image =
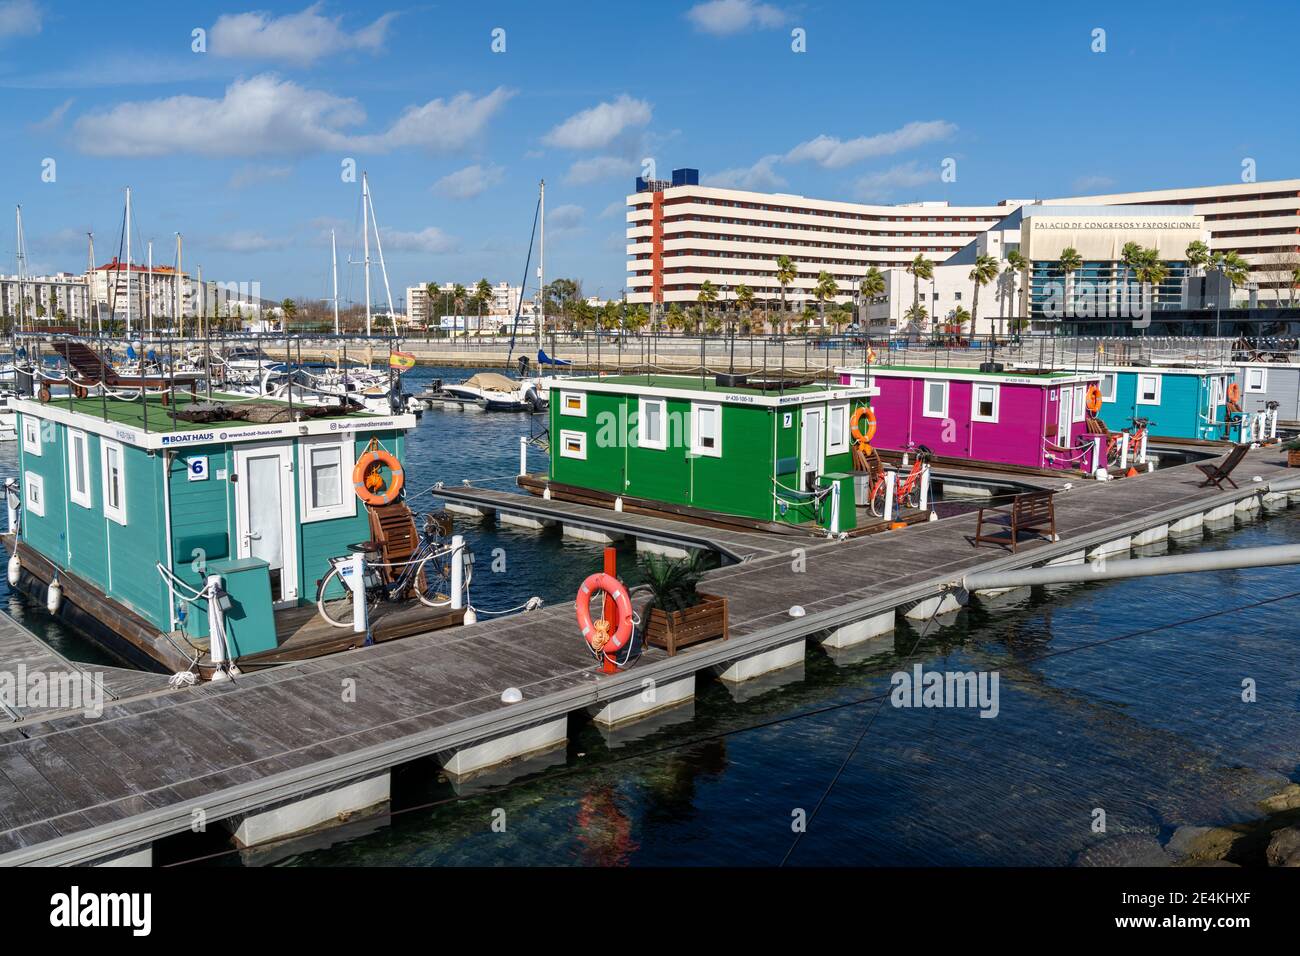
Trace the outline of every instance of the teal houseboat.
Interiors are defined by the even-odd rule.
[[[875,388],[783,382],[732,376],[711,377],[653,374],[564,379],[552,385],[549,405],[551,452],[547,486],[551,493],[606,502],[633,502],[652,510],[702,517],[725,515],[745,519],[753,525],[778,524],[846,531],[855,527],[850,433],[853,413],[867,403]]]
[[[1150,421],[1148,431],[1154,437],[1209,441],[1228,440],[1235,434],[1229,419],[1228,388],[1233,376],[1232,370],[1225,368],[1199,368],[1162,365],[1158,366],[1104,366],[1092,369],[1091,374],[1098,378],[1102,397],[1100,416],[1113,431],[1127,429],[1135,417]]]
[[[10,580],[130,663],[149,668],[213,676],[208,600],[194,598],[216,575],[221,590],[222,659],[250,667],[317,655],[378,638],[378,632],[358,635],[317,613],[318,592],[338,557],[348,555],[352,546],[384,536],[383,523],[354,487],[354,468],[378,458],[374,478],[397,493],[393,464],[399,463],[414,416],[370,414],[352,407],[306,408],[259,400],[261,424],[240,419],[234,397],[222,412],[221,396],[205,404],[173,393],[171,407],[152,397],[146,402],[70,395],[43,403],[31,398],[14,400],[19,436],[18,509],[11,498]],[[201,407],[200,421],[187,421],[180,415]],[[436,612],[422,605],[424,630]],[[398,498],[389,509],[406,509]]]

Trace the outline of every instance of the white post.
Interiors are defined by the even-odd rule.
[[[368,612],[365,589],[365,562],[363,553],[357,552],[351,557],[351,567],[346,583],[353,590],[353,633],[364,634],[368,628]]]
[[[1120,466],[1121,470],[1127,472],[1128,464],[1129,447],[1131,439],[1130,433],[1126,431],[1121,433],[1120,442]]]
[[[1148,435],[1144,429],[1139,445],[1138,458],[1138,462],[1144,465],[1148,463],[1148,457],[1147,453],[1148,449]]]
[[[887,522],[893,521],[893,517],[895,498],[895,486],[897,473],[891,469],[886,471],[885,475],[886,489],[886,495],[883,518]]]
[[[1279,409],[1275,408],[1270,412],[1269,438],[1274,439],[1278,438],[1278,421]]]
[[[223,621],[223,613],[212,593],[221,587],[222,579],[220,575],[212,574],[206,577],[206,586],[209,591],[208,604],[209,628],[209,655],[213,663],[219,671],[227,656],[227,649],[222,638],[224,632]]]
[[[450,597],[452,610],[462,610],[464,606],[464,568],[463,564],[464,542],[463,535],[454,535],[451,542],[452,551],[451,560],[451,580],[450,585],[451,593]]]
[[[931,466],[927,463],[922,466],[922,471],[920,481],[919,506],[921,511],[927,511],[929,508],[930,484],[931,480]]]
[[[1092,466],[1091,470],[1094,475],[1102,466],[1101,462],[1103,457],[1102,450],[1102,440],[1101,436],[1093,436]]]
[[[519,476],[527,476],[527,456],[528,440],[526,436],[521,435],[519,438]]]
[[[830,533],[838,534],[840,530],[840,510],[841,504],[840,485],[838,480],[831,485],[831,510],[829,526]]]
[[[7,507],[8,529],[9,534],[16,534],[18,526],[19,504],[21,500],[18,489],[18,479],[10,478],[5,481],[4,486]]]

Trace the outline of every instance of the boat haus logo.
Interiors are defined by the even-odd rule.
[[[79,710],[86,718],[98,718],[103,714],[104,696],[102,674],[93,674],[77,670],[63,671],[30,670],[20,662],[13,671],[0,671],[0,704],[20,713],[26,710]]]
[[[125,893],[82,893],[77,885],[73,885],[68,893],[56,893],[51,898],[50,925],[57,928],[102,927],[128,927],[136,937],[148,936],[151,932],[152,895],[147,892]]]
[[[918,662],[910,672],[900,671],[893,674],[891,680],[892,690],[890,696],[891,704],[897,708],[978,708],[980,718],[995,718],[1000,710],[999,671],[955,672],[925,671]]]
[[[209,431],[200,433],[180,433],[163,435],[160,442],[164,445],[212,441],[214,437],[214,432]]]

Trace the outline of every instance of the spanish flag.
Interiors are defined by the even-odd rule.
[[[400,371],[404,371],[414,367],[416,363],[416,359],[414,355],[410,353],[399,351],[391,351],[389,358],[390,368],[396,369]]]

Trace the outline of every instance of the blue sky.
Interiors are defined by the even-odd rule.
[[[267,297],[329,295],[329,228],[337,229],[343,298],[360,298],[360,210],[359,187],[340,176],[348,157],[370,174],[395,300],[415,281],[520,280],[539,178],[548,180],[547,275],[579,277],[587,294],[618,296],[624,280],[623,202],[645,157],[666,177],[674,166],[695,166],[708,181],[829,198],[880,201],[944,199],[959,203],[1240,181],[1243,159],[1253,158],[1259,180],[1295,177],[1300,125],[1295,122],[1297,8],[1294,4],[1092,3],[902,4],[717,0],[641,4],[566,2],[443,4],[222,2],[117,4],[0,0],[0,170],[5,211],[0,221],[0,272],[14,272],[13,204],[22,203],[31,269],[81,271],[91,230],[100,262],[118,251],[124,186],[133,186],[136,251],[152,238],[157,262],[172,262],[175,232],[184,233],[186,269],[202,264],[205,277],[258,282]],[[944,159],[956,160],[956,181],[940,181]],[[791,50],[795,29],[806,32],[806,53]],[[192,52],[195,29],[204,29],[206,52]],[[1105,30],[1105,52],[1093,52],[1095,29]],[[491,49],[497,28],[504,30],[504,53]]]

